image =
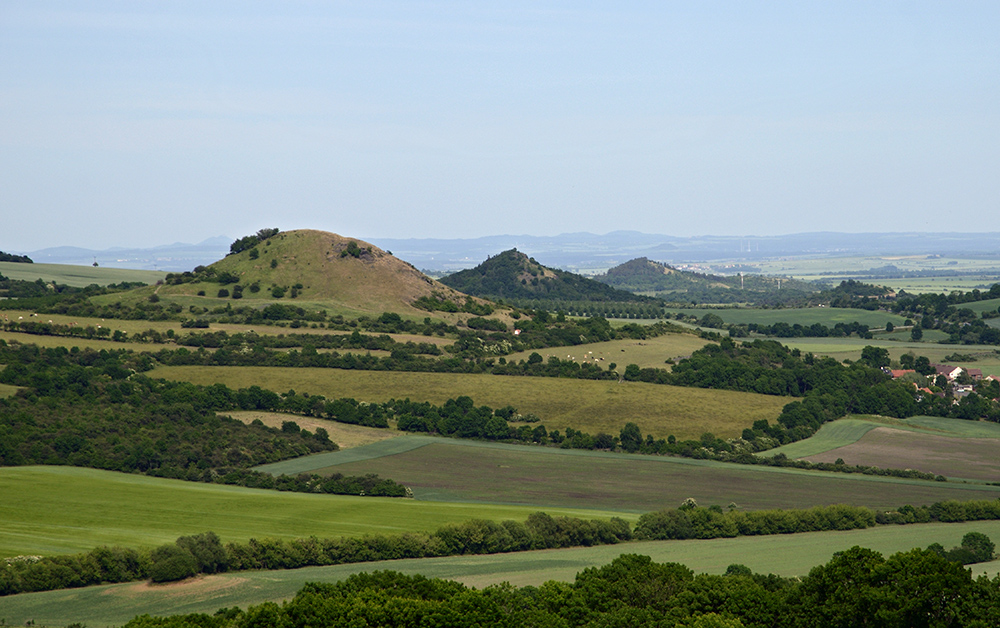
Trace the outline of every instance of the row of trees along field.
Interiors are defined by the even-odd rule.
[[[525,522],[476,520],[446,525],[431,533],[382,534],[324,539],[312,538],[292,540],[260,539],[224,544],[213,532],[179,539],[175,542],[148,551],[106,546],[81,554],[51,557],[22,557],[0,563],[0,595],[147,579],[159,582],[179,580],[200,573],[269,569],[284,569],[410,558],[487,554],[623,543],[633,540],[704,539],[796,533],[800,532],[862,529],[880,525],[902,525],[935,521],[960,521],[1000,519],[1000,501],[944,502],[925,507],[902,506],[898,511],[882,512],[842,505],[804,509],[747,512],[698,507],[690,498],[679,508],[644,514],[633,529],[624,519],[589,520],[573,517],[553,517],[541,512],[531,514]],[[995,546],[986,535],[969,532],[961,547],[946,550],[937,543],[930,549],[947,561],[963,564],[993,560]]]
[[[503,356],[515,352],[557,346],[567,346],[621,339],[646,339],[669,333],[691,333],[666,321],[650,325],[628,324],[615,329],[604,318],[568,319],[562,314],[551,316],[544,311],[515,322],[516,335],[500,320],[471,317],[460,327],[426,319],[422,324],[404,320],[396,313],[384,313],[376,318],[362,317],[356,320],[331,320],[326,328],[353,332],[348,335],[294,332],[275,336],[252,333],[200,332],[209,325],[205,320],[181,323],[181,327],[195,330],[187,333],[147,331],[132,334],[104,327],[67,325],[40,320],[0,321],[0,330],[39,335],[107,339],[118,342],[167,343],[193,347],[281,348],[298,347],[317,349],[355,349],[397,351],[408,354],[441,355],[442,349],[434,343],[397,342],[385,334],[392,333],[450,336],[456,341],[444,349],[454,356],[463,359]],[[277,309],[288,310],[287,306],[271,305],[257,311],[262,317]],[[293,311],[280,313],[274,316],[299,315]],[[361,334],[358,328],[381,335]]]
[[[973,579],[968,570],[928,550],[912,550],[885,557],[871,550],[855,547],[837,554],[802,578],[782,578],[754,573],[740,564],[731,565],[724,576],[697,574],[677,563],[656,563],[646,556],[625,553],[607,565],[582,570],[572,583],[549,582],[539,587],[496,585],[477,590],[455,582],[383,571],[356,575],[337,583],[309,583],[290,601],[281,605],[270,602],[243,609],[220,609],[214,616],[136,617],[125,628],[170,628],[195,625],[205,628],[248,628],[252,626],[284,626],[290,628],[323,625],[375,625],[393,627],[421,625],[514,627],[519,626],[685,626],[693,628],[759,628],[781,626],[792,628],[875,626],[887,628],[910,628],[926,626],[992,626],[1000,624],[1000,582],[985,578]]]

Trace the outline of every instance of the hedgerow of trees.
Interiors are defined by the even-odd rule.
[[[879,525],[902,525],[935,521],[948,522],[1000,519],[1000,501],[942,502],[920,507],[904,506],[895,511],[877,512],[866,508],[838,505],[806,509],[724,512],[717,506],[702,508],[689,499],[681,507],[644,514],[633,528],[619,517],[608,520],[556,517],[540,512],[531,514],[525,522],[476,520],[442,526],[433,533],[377,534],[326,539],[250,539],[247,543],[223,543],[213,532],[185,537],[147,552],[118,547],[100,547],[84,554],[50,557],[19,557],[0,563],[0,595],[130,581],[149,578],[156,582],[179,580],[200,573],[268,569],[284,569],[411,558],[504,553],[533,550],[623,543],[632,540],[668,540],[726,538],[749,535],[769,535],[816,531],[864,529]],[[982,533],[968,533],[959,547],[947,550],[935,543],[927,550],[946,562],[964,564],[993,560],[993,542]]]

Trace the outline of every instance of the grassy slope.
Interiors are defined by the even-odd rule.
[[[563,359],[570,357],[579,362],[603,358],[599,365],[606,370],[612,362],[617,363],[619,372],[623,372],[627,365],[634,363],[641,367],[666,368],[665,360],[691,355],[694,351],[705,346],[706,341],[692,334],[665,334],[665,335],[645,340],[618,340],[601,343],[592,343],[566,347],[557,347],[520,352],[507,356],[508,361],[527,360],[531,353],[537,352],[545,358],[553,356]]]
[[[237,389],[255,384],[277,391],[293,390],[335,398],[346,397],[372,402],[406,398],[440,404],[451,398],[468,394],[477,404],[500,408],[511,403],[522,413],[535,413],[549,430],[571,427],[593,433],[602,431],[617,435],[626,422],[635,421],[643,432],[659,437],[698,438],[706,431],[721,437],[735,437],[758,419],[774,420],[789,400],[785,398],[727,391],[675,387],[632,382],[617,382],[546,378],[482,375],[274,368],[262,367],[162,367],[151,372],[151,376],[209,384],[220,382]]]
[[[134,583],[20,595],[0,599],[0,615],[11,625],[22,625],[31,618],[39,625],[66,625],[72,622],[84,622],[88,625],[119,625],[139,614],[165,615],[198,612],[210,614],[222,607],[250,605],[291,598],[306,582],[341,580],[355,573],[384,569],[456,580],[478,587],[507,581],[518,586],[538,585],[550,580],[572,581],[577,573],[588,567],[607,564],[622,553],[649,554],[656,562],[680,562],[700,573],[722,574],[728,565],[739,562],[758,572],[792,576],[805,574],[814,566],[829,561],[833,553],[858,545],[874,549],[886,555],[937,542],[948,548],[959,544],[963,535],[972,531],[984,533],[994,539],[1000,537],[1000,522],[976,522],[972,523],[899,526],[844,532],[825,532],[791,535],[695,541],[640,542],[590,548],[578,548],[486,556],[469,556],[393,561],[280,571],[242,572],[204,577],[177,584],[153,587],[143,583]],[[971,566],[974,574],[995,575],[1000,569],[1000,561]]]
[[[0,275],[16,280],[34,281],[40,279],[48,283],[55,281],[58,284],[76,287],[84,287],[92,284],[105,285],[126,281],[154,284],[168,273],[158,271],[138,270],[56,264],[0,262]]]
[[[267,537],[282,538],[352,536],[375,532],[431,531],[448,522],[459,522],[474,518],[523,520],[538,507],[512,507],[481,504],[432,503],[401,499],[300,494],[193,483],[71,467],[16,467],[0,469],[0,492],[4,497],[4,513],[0,523],[0,556],[70,553],[89,550],[98,545],[122,545],[132,547],[151,547],[175,540],[179,536],[212,530],[228,541]],[[579,508],[560,512],[589,518],[614,516],[619,514]]]
[[[1000,488],[992,487],[738,465],[679,458],[521,446],[419,436],[406,436],[357,449],[303,458],[264,467],[268,471],[292,473],[310,471],[353,474],[378,473],[412,487],[418,500],[463,501],[585,508],[589,507],[641,513],[679,504],[689,496],[702,504],[726,506],[733,501],[745,509],[794,508],[843,502],[890,510],[906,503],[924,504],[947,499],[1000,498]]]
[[[278,302],[305,308],[352,315],[381,313],[387,311],[423,318],[427,313],[409,306],[415,299],[437,292],[455,299],[462,295],[428,278],[408,264],[365,242],[331,233],[312,230],[296,230],[281,233],[258,245],[259,259],[251,260],[249,250],[226,257],[212,265],[217,271],[235,274],[245,288],[256,281],[262,289],[255,294],[247,290],[241,300],[215,298],[219,290],[223,286],[231,291],[232,286],[198,282],[179,285],[160,286],[156,291],[163,302],[179,302],[185,309],[194,304],[209,308],[229,303],[235,306],[263,306],[269,303]],[[274,285],[289,288],[299,283],[304,285],[297,299],[290,298],[290,293],[280,299],[271,298],[270,288]],[[148,298],[154,288],[145,288],[107,300],[126,302]],[[353,239],[361,248],[371,250],[359,258],[339,255]],[[197,297],[197,291],[205,291],[206,297]],[[278,263],[271,268],[272,259]]]

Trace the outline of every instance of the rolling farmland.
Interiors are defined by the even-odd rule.
[[[362,371],[330,369],[263,367],[188,367],[159,367],[149,374],[154,377],[208,384],[223,383],[233,389],[259,385],[278,391],[294,390],[333,398],[350,397],[363,401],[376,402],[407,398],[439,404],[462,395],[470,396],[477,405],[500,407],[512,404],[523,414],[535,413],[548,430],[570,427],[592,433],[605,432],[617,435],[625,422],[635,421],[645,435],[649,433],[660,439],[674,434],[678,439],[699,438],[706,431],[725,438],[738,436],[743,429],[760,419],[774,420],[788,400],[780,397],[725,391],[676,387],[633,382],[577,380],[573,379],[409,372]]]

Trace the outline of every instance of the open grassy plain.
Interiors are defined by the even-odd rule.
[[[804,533],[791,535],[702,540],[635,542],[609,546],[538,551],[484,556],[467,556],[391,561],[276,571],[242,572],[205,576],[167,585],[132,583],[19,595],[0,598],[0,614],[8,625],[21,625],[32,619],[36,625],[65,626],[76,621],[91,626],[119,625],[140,614],[166,615],[198,612],[210,614],[223,607],[251,605],[289,599],[307,582],[339,581],[357,573],[384,570],[456,580],[478,588],[506,581],[518,586],[538,585],[551,580],[571,582],[581,570],[609,563],[623,553],[646,554],[658,562],[679,562],[699,573],[722,574],[731,563],[743,563],[755,571],[791,577],[806,574],[812,567],[829,561],[834,553],[857,545],[870,548],[885,555],[938,543],[948,548],[960,544],[963,534],[976,531],[1000,539],[1000,521],[879,527],[865,530]],[[996,575],[1000,568],[1000,561],[970,566],[974,574]]]
[[[522,521],[540,508],[478,503],[442,503],[406,499],[303,494],[196,483],[72,467],[33,467],[0,467],[0,493],[4,498],[4,513],[0,521],[0,558],[18,555],[51,555],[87,551],[101,545],[120,545],[128,547],[152,547],[173,541],[179,536],[214,531],[225,541],[245,541],[251,538],[284,538],[358,536],[369,533],[400,533],[408,531],[432,531],[446,523],[456,523],[475,518]],[[635,516],[590,508],[566,509],[546,507],[546,512],[589,518],[607,518],[618,515],[631,520]]]
[[[407,398],[439,404],[466,394],[477,404],[497,408],[512,404],[523,414],[535,413],[549,430],[570,427],[595,434],[601,431],[616,435],[627,421],[635,421],[643,432],[662,439],[672,434],[681,439],[698,438],[707,431],[721,437],[735,437],[758,419],[774,420],[789,400],[785,398],[728,391],[676,387],[633,382],[599,381],[552,378],[485,375],[254,367],[185,367],[154,368],[150,376],[209,385],[221,382],[232,388],[244,388],[255,384],[276,391],[294,390],[333,398],[350,397],[363,401],[376,402]]]
[[[140,282],[152,285],[165,277],[167,273],[158,271],[139,270],[57,264],[0,262],[0,274],[12,280],[34,281],[40,279],[47,283],[55,282],[59,284],[74,287],[85,287],[92,284],[104,286],[124,282]]]
[[[260,467],[272,473],[339,472],[348,475],[375,473],[410,486],[418,500],[480,502],[584,508],[640,513],[674,506],[691,496],[703,505],[735,503],[744,509],[797,508],[842,503],[890,510],[905,504],[926,504],[948,499],[1000,499],[1000,487],[924,481],[731,464],[683,458],[547,448],[420,436],[406,436],[343,452],[327,453]]]

